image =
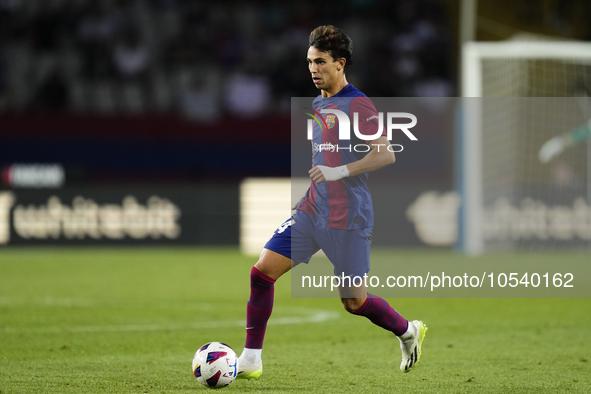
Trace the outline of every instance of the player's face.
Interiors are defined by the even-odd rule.
[[[335,60],[328,52],[323,52],[314,47],[310,47],[307,54],[307,58],[309,65],[309,69],[314,83],[317,88],[323,90],[329,90],[342,76],[341,70],[345,67],[343,63],[344,59],[339,59]]]

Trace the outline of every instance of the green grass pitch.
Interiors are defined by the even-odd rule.
[[[249,291],[248,276],[255,259],[241,255],[236,249],[180,248],[95,249],[51,248],[43,249],[5,249],[0,252],[0,393],[198,393],[207,391],[192,377],[191,358],[200,345],[210,341],[224,341],[240,352],[244,343],[245,308]],[[346,314],[337,299],[291,299],[288,276],[276,284],[275,308],[268,329],[263,355],[265,372],[259,381],[236,381],[223,391],[241,393],[543,393],[591,393],[591,299],[389,299],[390,303],[406,318],[424,320],[429,327],[420,365],[408,375],[399,371],[400,352],[396,338],[363,318]],[[399,260],[438,256],[433,252],[399,251]],[[455,259],[453,252],[436,252],[444,258]]]

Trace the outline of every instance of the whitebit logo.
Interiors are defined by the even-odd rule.
[[[181,215],[180,208],[167,199],[156,196],[149,197],[145,205],[139,203],[135,197],[129,195],[124,198],[122,204],[109,204],[99,205],[94,200],[80,196],[74,198],[71,205],[63,204],[58,196],[50,196],[45,204],[35,206],[30,204],[26,206],[19,204],[13,208],[16,198],[13,193],[3,191],[0,195],[0,245],[8,244],[10,240],[11,228],[20,239],[82,239],[86,238],[99,239],[121,239],[127,237],[134,239],[159,238],[177,239],[180,235],[181,228],[178,222]]]
[[[2,192],[0,195],[0,245],[9,243],[10,237],[10,212],[13,204],[15,200],[13,193],[9,192]]]
[[[507,198],[502,197],[497,199],[491,204],[484,208],[483,227],[483,236],[486,241],[544,241],[551,240],[564,242],[581,240],[586,241],[591,240],[591,207],[581,195],[573,200],[572,205],[553,205],[528,197],[523,198],[518,204],[511,203]],[[407,218],[414,223],[417,235],[426,244],[436,246],[446,246],[453,245],[458,239],[458,211],[460,204],[460,196],[455,192],[448,192],[440,193],[433,191],[425,191],[408,208],[406,212]]]
[[[456,242],[458,234],[458,220],[457,218],[460,199],[457,193],[451,192],[439,193],[435,191],[425,191],[407,208],[406,215],[409,220],[414,223],[417,236],[420,240],[429,245],[436,246],[447,246],[452,245]]]

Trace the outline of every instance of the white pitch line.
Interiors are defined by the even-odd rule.
[[[0,297],[0,306],[5,306],[9,307],[26,305],[45,306],[72,307],[96,307],[96,303],[92,300],[87,299],[69,298],[56,298],[47,296],[30,300],[24,299],[17,299],[6,297]]]
[[[25,298],[6,297],[0,296],[0,307],[14,307],[31,306],[54,307],[89,308],[133,309],[148,307],[153,308],[170,310],[172,309],[176,310],[180,309],[187,310],[211,311],[217,309],[213,303],[203,303],[187,305],[188,304],[176,304],[166,303],[143,305],[139,303],[123,303],[117,300],[104,300],[102,301],[90,299],[74,298],[58,298],[47,296],[29,299]]]
[[[245,327],[246,320],[232,320],[230,321],[219,321],[199,322],[187,324],[153,324],[141,325],[137,324],[131,325],[91,326],[50,327],[44,327],[32,328],[24,327],[20,328],[14,327],[10,327],[0,328],[0,332],[9,333],[29,333],[40,334],[63,333],[91,333],[114,332],[128,332],[151,331],[176,330],[199,329],[210,329],[230,327]],[[294,317],[270,318],[268,325],[285,325],[311,323],[320,323],[325,321],[338,319],[339,313],[320,310],[307,310],[313,313],[307,316]]]

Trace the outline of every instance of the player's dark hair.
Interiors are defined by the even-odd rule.
[[[312,31],[309,37],[309,47],[313,47],[323,52],[327,52],[336,60],[344,57],[346,61],[345,68],[345,72],[353,63],[352,54],[353,56],[353,44],[351,38],[348,36],[337,27],[330,25],[324,25],[316,28]]]

